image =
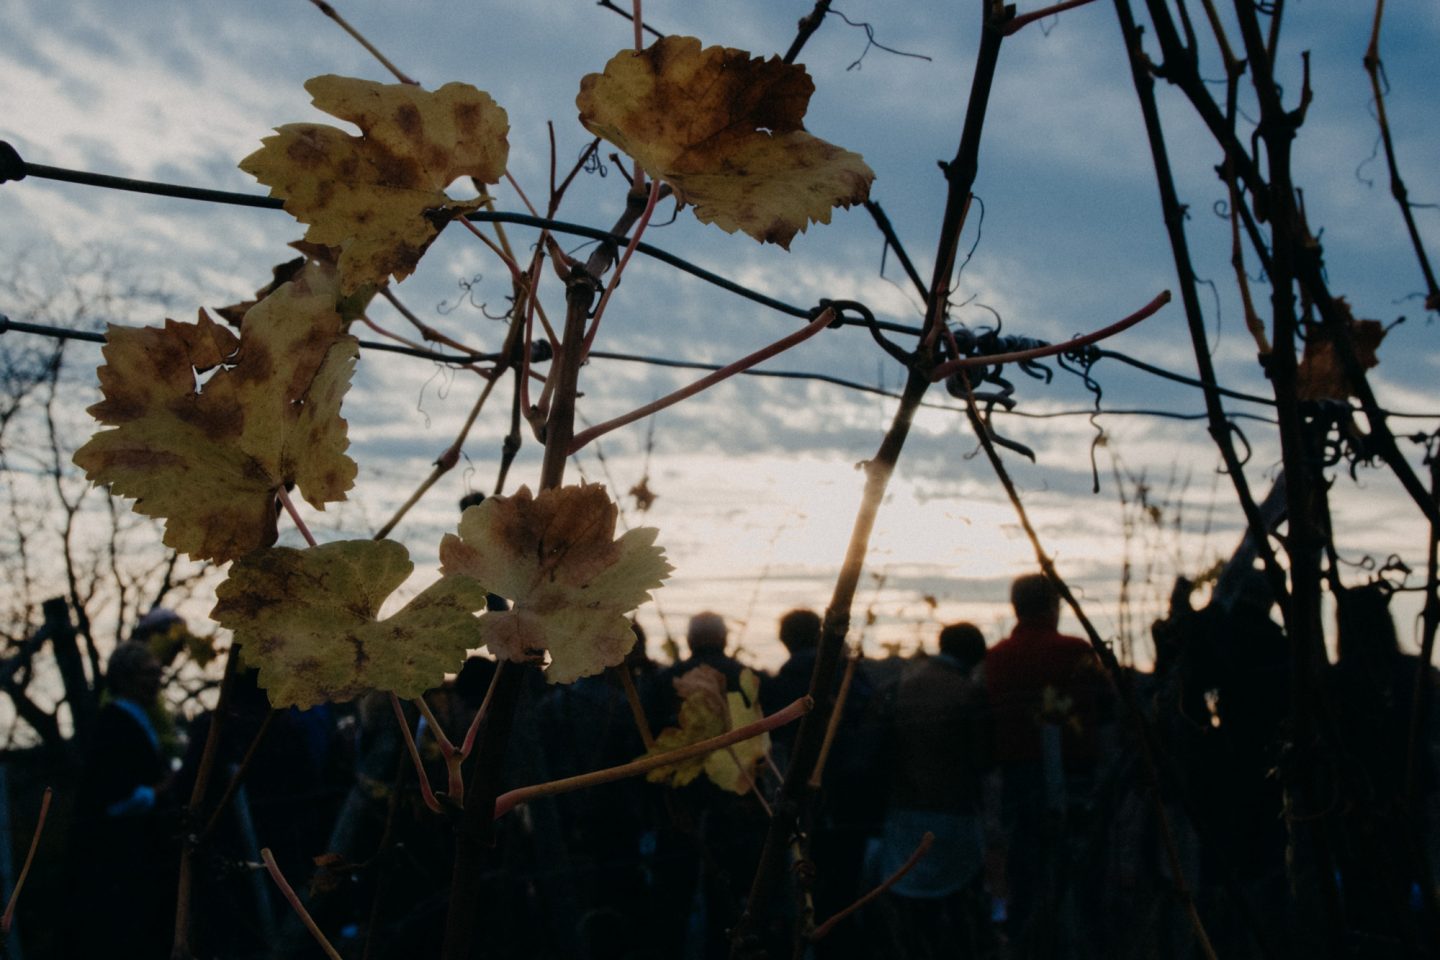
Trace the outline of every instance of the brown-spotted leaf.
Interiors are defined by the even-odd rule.
[[[1306,342],[1302,359],[1297,372],[1297,394],[1301,400],[1344,400],[1355,395],[1355,386],[1347,375],[1337,351],[1334,335],[1325,330],[1313,332]],[[1355,319],[1345,298],[1337,298],[1336,306],[1346,326],[1362,369],[1369,369],[1378,365],[1377,349],[1385,334],[1384,325],[1378,321],[1369,319]]]
[[[512,610],[487,612],[479,619],[484,642],[499,659],[539,662],[548,654],[547,681],[568,683],[621,663],[636,641],[626,615],[648,599],[672,569],[655,543],[657,529],[637,528],[615,538],[618,510],[601,484],[583,484],[546,490],[534,497],[525,486],[510,497],[492,497],[464,511],[457,535],[446,534],[439,548],[443,571],[471,576],[488,590],[512,601]]]
[[[271,188],[270,195],[284,198],[286,210],[309,227],[305,240],[341,248],[339,264],[344,295],[407,276],[448,221],[478,208],[480,200],[454,201],[443,192],[447,186],[463,175],[491,184],[503,177],[508,157],[508,117],[489,95],[465,83],[449,83],[432,93],[408,84],[386,84],[325,74],[305,83],[317,108],[360,127],[361,137],[322,124],[288,124],[263,140],[263,147],[240,162],[240,168]]]
[[[346,700],[373,688],[412,698],[441,683],[445,673],[460,668],[467,650],[480,642],[474,612],[485,607],[486,591],[470,578],[454,575],[442,577],[391,617],[379,620],[380,607],[414,570],[404,546],[393,541],[356,540],[331,543],[303,550],[281,547],[255,552],[239,559],[217,589],[212,618],[233,632],[248,661],[260,666],[259,682],[275,707],[312,705]]]
[[[167,320],[163,328],[110,327],[98,374],[104,399],[88,410],[105,427],[75,453],[74,460],[94,483],[108,484],[114,493],[135,499],[136,512],[165,520],[164,543],[197,559],[229,560],[276,541],[276,492],[292,483],[315,508],[343,499],[356,474],[356,466],[344,452],[349,443],[339,409],[359,351],[335,310],[336,286],[334,270],[313,264],[246,313],[240,338],[202,313],[196,325]],[[220,365],[200,387],[196,375]]]
[[[765,733],[712,753],[706,759],[706,775],[718,786],[732,793],[745,794],[753,787],[756,769],[770,747],[770,734]],[[731,730],[762,720],[764,715],[759,702],[759,677],[751,670],[745,669],[740,676],[740,690],[727,693],[728,721]]]
[[[861,156],[806,133],[802,122],[814,86],[803,67],[784,63],[778,58],[752,58],[747,52],[718,46],[702,49],[699,39],[670,35],[641,52],[623,51],[611,59],[603,73],[584,76],[577,100],[581,123],[628,154],[651,176],[671,184],[679,201],[693,205],[697,218],[731,232],[741,230],[757,240],[785,246],[811,222],[829,223],[832,209],[866,201],[874,175]]]
[[[679,726],[667,728],[656,735],[654,746],[646,751],[649,756],[672,751],[721,735],[729,728],[726,712],[725,678],[719,671],[707,665],[699,665],[671,681],[681,700],[678,718]],[[710,753],[653,769],[647,773],[647,781],[678,787],[687,785],[706,771]]]
[[[742,671],[739,691],[727,691],[724,676],[712,667],[702,665],[688,671],[672,682],[682,700],[678,727],[667,728],[655,737],[655,747],[646,753],[652,755],[675,750],[763,719],[763,713],[759,704],[759,678],[749,669]],[[654,769],[647,774],[647,780],[679,787],[688,784],[702,772],[716,785],[732,793],[744,794],[752,788],[756,768],[769,748],[769,734],[763,734],[704,755]]]

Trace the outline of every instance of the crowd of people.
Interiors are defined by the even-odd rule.
[[[1221,957],[1299,957],[1314,936],[1295,909],[1294,827],[1301,816],[1324,818],[1350,956],[1428,956],[1423,916],[1434,879],[1412,823],[1428,824],[1436,738],[1422,726],[1423,750],[1407,751],[1419,664],[1400,652],[1382,588],[1350,590],[1339,599],[1339,661],[1322,669],[1321,685],[1333,730],[1324,759],[1334,797],[1326,811],[1297,811],[1289,782],[1291,653],[1260,576],[1244,577],[1196,611],[1182,583],[1168,618],[1155,625],[1155,672],[1110,676],[1089,642],[1059,632],[1061,600],[1050,580],[1036,573],[1012,583],[1013,630],[993,641],[969,622],[942,627],[935,650],[860,663],[848,678],[814,813],[803,822],[809,859],[798,865],[817,924],[889,879],[883,893],[808,949],[817,958],[1201,957],[1199,928]],[[166,957],[173,934],[180,838],[196,839],[188,877],[194,956],[248,958],[318,956],[306,932],[257,862],[267,847],[342,957],[435,956],[447,912],[454,810],[429,811],[388,697],[301,711],[271,711],[250,670],[233,677],[202,811],[224,808],[206,823],[186,815],[213,717],[191,723],[186,750],[171,761],[174,735],[157,703],[162,664],[143,637],[117,648],[74,819],[72,903],[91,921],[70,929],[72,955],[115,955],[115,930],[131,931],[125,956]],[[701,778],[678,788],[635,778],[527,803],[499,821],[482,906],[484,957],[685,960],[731,956],[730,936],[745,902],[795,727],[775,731],[750,793],[731,793]],[[704,665],[736,692],[744,681],[722,615],[705,612],[690,619],[686,655],[665,667],[650,660],[642,637],[623,667],[559,687],[528,670],[503,768],[506,789],[619,765],[645,753],[645,734],[677,723],[677,680]],[[404,714],[439,791],[447,771],[425,726],[436,722],[458,737],[482,704],[496,664],[476,656],[431,701],[431,715]],[[761,680],[759,700],[768,715],[810,691],[823,620],[801,608],[778,623],[788,660]],[[1157,763],[1143,763],[1139,727],[1116,696],[1117,682],[1130,686]],[[773,956],[792,955],[777,929],[758,933]]]

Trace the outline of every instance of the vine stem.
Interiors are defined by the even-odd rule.
[[[672,406],[799,344],[820,332],[834,320],[834,308],[826,308],[817,318],[793,333],[682,388],[628,413],[591,427],[573,436],[567,451],[572,455],[588,443],[605,434]]]
[[[645,208],[639,219],[627,245],[596,308],[584,341],[583,354],[588,356],[599,329],[601,320],[614,293],[620,284],[623,273],[640,241],[652,216],[660,194],[661,184],[660,180],[654,180],[649,189]]]
[[[476,934],[486,852],[493,844],[494,803],[499,792],[501,770],[521,690],[524,666],[501,660],[475,735],[478,755],[466,787],[467,802],[456,824],[450,900],[446,915],[442,949],[442,960],[467,960]],[[615,249],[606,243],[594,250],[585,264],[564,265],[566,272],[566,315],[562,341],[546,381],[546,391],[552,391],[553,401],[544,425],[544,448],[539,487],[542,492],[562,485],[571,441],[574,434],[575,405],[587,318],[600,288],[597,278],[612,264]],[[640,203],[629,201],[611,233],[624,236],[644,209]]]
[[[317,546],[317,542],[303,519],[296,508],[286,489],[282,485],[277,492],[277,497],[292,520],[308,545],[312,547]]]
[[[935,835],[927,830],[914,851],[904,864],[880,884],[850,905],[837,913],[810,933],[808,939],[812,942],[818,942],[828,935],[838,924],[871,902],[890,889],[912,870],[930,850],[935,840]]]
[[[856,653],[848,657],[833,709],[815,765],[808,782],[810,789],[818,789],[822,783],[824,770],[839,727],[860,657]]]
[[[808,696],[803,696],[776,713],[722,734],[678,749],[648,755],[625,764],[567,778],[515,789],[502,794],[496,799],[494,815],[497,819],[519,805],[539,798],[573,792],[641,775],[658,768],[709,754],[775,730],[803,717],[813,709],[814,701]]]
[[[1230,421],[1226,417],[1212,360],[1185,228],[1186,212],[1176,189],[1154,91],[1154,83],[1141,47],[1141,36],[1127,0],[1115,0],[1115,7],[1127,48],[1133,84],[1137,93],[1152,158],[1166,231],[1170,242],[1184,312],[1203,392],[1209,432],[1220,454],[1260,556],[1271,591],[1278,600],[1287,596],[1287,582],[1270,541],[1270,533],[1244,474],[1244,466],[1235,447]],[[1222,40],[1228,71],[1234,60],[1227,42]],[[1228,154],[1226,171],[1232,184],[1236,181]],[[1232,188],[1232,196],[1238,196],[1238,190]]]
[[[436,460],[430,473],[383,527],[376,532],[373,539],[384,539],[433,486],[458,463],[464,443],[485,404],[501,378],[499,374],[511,363],[508,352],[497,366],[495,372],[487,381],[476,401],[472,406],[456,438]]]
[[[1029,24],[1050,16],[1054,16],[1071,9],[1086,5],[1094,0],[1065,0],[1050,6],[1014,17],[1004,29],[1007,36],[1012,35]]]
[[[303,924],[325,954],[331,960],[343,960],[340,954],[330,943],[311,916],[298,895],[283,875],[270,849],[266,847],[260,851],[265,868]]]
[[[225,724],[230,696],[234,686],[239,666],[238,647],[232,644],[228,654],[216,706],[211,719],[186,811],[193,815],[200,807],[208,790],[211,776],[218,757],[221,732]],[[193,878],[192,873],[194,852],[200,840],[198,836],[188,835],[183,839],[178,872],[175,921],[171,953],[172,960],[187,960],[192,956],[189,946]]]
[[[461,751],[466,757],[470,754],[474,746],[478,733],[488,714],[499,678],[499,669],[492,678],[484,698],[472,721],[462,742]]]
[[[47,820],[53,796],[53,789],[48,786],[44,790],[35,828],[23,866],[13,888],[4,912],[0,917],[0,936],[8,935],[11,929],[20,894],[23,888],[33,863]]]
[[[640,697],[629,668],[625,662],[614,668],[618,673],[637,729],[647,751],[654,749],[656,744],[653,733],[645,713]]]
[[[476,354],[481,352],[447,335],[424,322],[393,293],[388,284],[379,288],[379,295],[387,301],[426,341],[439,343],[466,354]],[[368,317],[362,314],[361,320],[379,333],[413,347],[426,348],[381,327]],[[476,364],[465,364],[464,367],[486,377],[491,377],[496,372],[481,370]]]
[[[424,350],[428,349],[423,343],[412,340],[383,327],[367,316],[363,315],[357,318],[365,325],[381,336],[402,344],[415,350]],[[480,376],[488,379],[492,374],[488,371],[483,370],[476,364],[472,363],[460,364],[463,369],[469,370]],[[477,351],[464,348],[467,353],[477,353]]]
[[[250,744],[238,768],[230,779],[204,827],[199,835],[198,842],[205,842],[219,826],[220,818],[242,783],[278,711],[272,709],[266,715]]]
[[[392,692],[389,697],[397,724],[401,731],[406,748],[417,775],[423,800],[427,808],[436,813],[441,813],[441,807],[434,793],[413,735],[411,731],[398,696]]]
[[[1408,190],[1400,174],[1386,109],[1382,83],[1383,63],[1380,56],[1380,35],[1384,9],[1384,0],[1376,0],[1371,35],[1363,61],[1371,83],[1376,118],[1386,158],[1391,194],[1399,207],[1426,285],[1425,310],[1440,311],[1440,289],[1416,224],[1408,197]]]
[[[404,73],[386,57],[365,37],[339,14],[333,6],[324,0],[310,0],[322,13],[331,19],[373,56],[403,84],[419,86],[418,82]]]
[[[515,261],[497,244],[483,233],[464,216],[458,216],[454,219],[460,223],[475,236],[481,240],[505,265],[510,273],[513,282],[519,284],[524,282],[524,277]],[[533,208],[531,208],[532,216],[534,213]]]
[[[932,373],[932,382],[937,382],[962,369],[1036,359],[1062,353],[1104,340],[1125,330],[1152,316],[1173,299],[1169,290],[1160,293],[1142,308],[1117,322],[1092,333],[1076,337],[1062,343],[1002,354],[969,356],[956,358],[938,365]]]
[[[747,942],[763,921],[761,915],[782,872],[783,861],[799,823],[814,799],[809,784],[832,710],[833,687],[850,623],[850,613],[878,513],[914,418],[930,386],[939,331],[943,329],[953,270],[976,176],[980,143],[1006,22],[1013,17],[1014,8],[989,0],[980,0],[981,32],[974,73],[956,154],[952,161],[942,165],[947,183],[947,194],[920,347],[909,361],[905,386],[892,421],[873,459],[864,464],[866,482],[843,563],[826,612],[809,692],[817,707],[800,722],[775,815],[769,825],[743,912],[731,934],[731,958],[748,955]],[[804,938],[796,927],[795,947],[801,949]]]

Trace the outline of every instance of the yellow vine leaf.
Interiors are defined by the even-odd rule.
[[[403,545],[392,541],[356,540],[331,543],[303,550],[281,547],[255,552],[238,560],[216,592],[217,602],[210,616],[235,634],[247,661],[260,667],[259,681],[275,707],[314,705],[348,700],[367,690],[378,689],[412,699],[442,682],[445,673],[460,668],[467,650],[480,642],[474,612],[485,607],[486,591],[467,576],[444,576],[388,619],[377,619],[382,604],[408,577],[414,568]]]
[[[759,704],[759,677],[748,668],[741,673],[739,691],[727,691],[724,676],[712,667],[701,664],[672,681],[682,700],[678,727],[668,728],[655,737],[655,746],[647,755],[672,751],[763,719],[763,712]],[[769,748],[770,739],[768,733],[699,757],[654,769],[647,774],[648,781],[680,787],[689,784],[702,772],[719,787],[733,793],[744,794],[752,788],[756,768]]]
[[[360,127],[361,137],[323,124],[287,124],[262,141],[263,147],[241,161],[240,168],[271,188],[270,195],[283,198],[285,209],[309,227],[305,240],[341,248],[340,265],[343,294],[408,276],[428,247],[452,218],[477,210],[481,199],[454,201],[444,191],[457,177],[470,176],[483,183],[496,183],[504,174],[508,157],[508,116],[489,95],[467,84],[452,82],[432,92],[407,84],[387,84],[326,74],[305,83],[316,108]]]
[[[672,570],[656,543],[656,528],[636,528],[615,539],[618,510],[601,484],[581,484],[532,493],[522,486],[514,496],[490,498],[463,512],[458,535],[446,534],[439,549],[443,572],[465,574],[513,603],[511,611],[487,611],[479,620],[484,644],[500,659],[535,662],[550,658],[544,672],[549,683],[568,683],[621,663],[636,641],[626,615],[647,600]]]
[[[802,123],[814,85],[803,67],[785,63],[779,58],[752,58],[748,52],[718,46],[705,48],[693,37],[669,36],[640,52],[623,51],[611,59],[603,73],[584,76],[577,102],[583,126],[627,152],[649,175],[670,184],[680,202],[692,204],[697,218],[731,232],[741,230],[760,242],[774,242],[785,248],[810,222],[829,223],[833,206],[847,207],[867,200],[874,175],[861,156],[806,133]]]
[[[136,513],[165,519],[164,543],[195,558],[224,562],[276,541],[277,491],[293,483],[315,508],[343,499],[356,474],[340,409],[358,354],[357,341],[346,333],[337,312],[335,271],[313,263],[246,313],[239,338],[202,312],[196,325],[167,320],[164,327],[109,327],[98,374],[104,399],[87,411],[101,424],[113,428],[97,432],[73,457],[89,479],[135,501]],[[217,367],[201,387],[196,376]]]

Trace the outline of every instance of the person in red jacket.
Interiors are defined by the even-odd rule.
[[[1011,600],[1017,622],[1012,634],[989,651],[985,659],[986,698],[992,715],[992,757],[999,779],[998,809],[991,812],[1001,831],[1008,916],[1006,926],[1012,940],[1031,941],[1054,926],[1053,915],[1063,882],[1069,824],[1086,803],[1099,750],[1097,736],[1104,683],[1100,662],[1088,641],[1059,633],[1060,596],[1048,578],[1039,573],[1018,577],[1011,586]],[[1044,946],[1030,942],[1030,949],[1044,956]]]

